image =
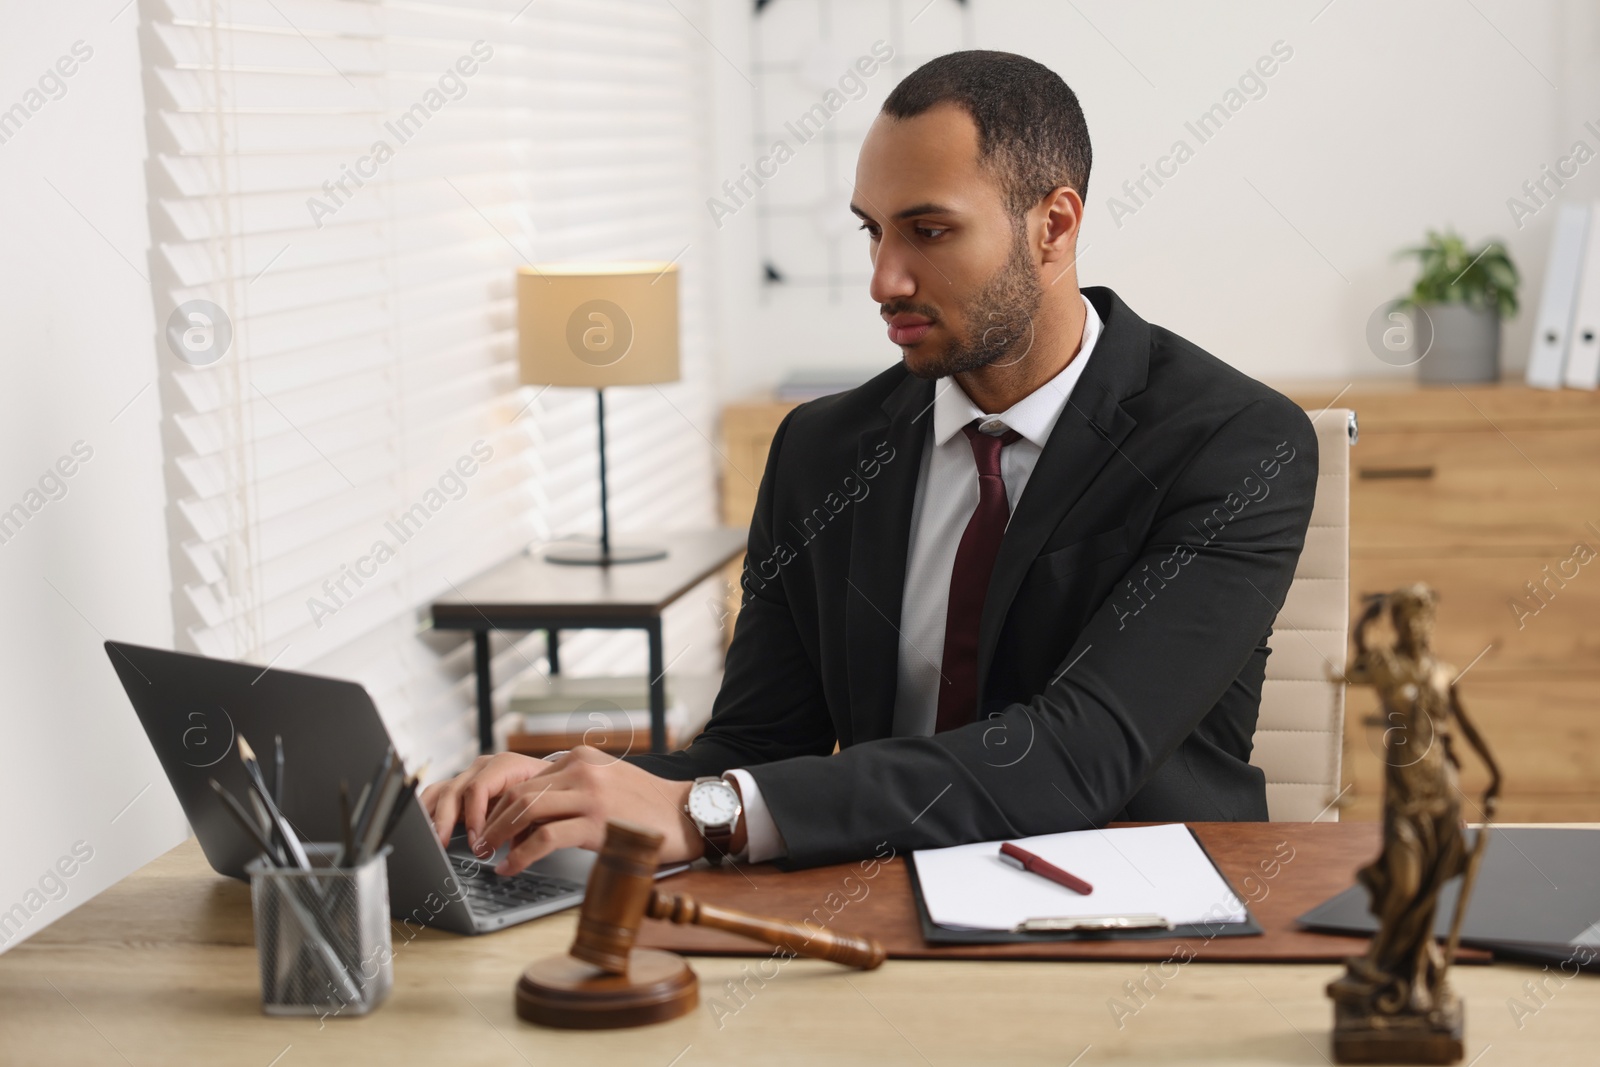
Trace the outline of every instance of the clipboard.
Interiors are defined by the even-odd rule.
[[[1265,932],[1246,905],[1244,922],[1191,923],[1168,926],[1018,931],[954,928],[934,923],[927,908],[913,853],[904,857],[918,920],[924,940],[931,945],[985,944],[1101,940],[1158,940],[1191,939],[1208,941],[1220,937],[1260,936]],[[1230,890],[1243,903],[1245,898],[1240,895],[1191,828],[1186,827],[1201,852]]]

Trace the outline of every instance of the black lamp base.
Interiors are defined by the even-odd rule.
[[[605,429],[605,409],[603,389],[596,388],[600,505],[600,537],[598,543],[557,544],[544,550],[543,556],[548,562],[566,565],[585,566],[604,566],[653,561],[665,558],[668,554],[666,549],[649,546],[615,546],[610,543],[610,531],[608,503]]]
[[[607,566],[613,564],[639,563],[663,559],[669,554],[666,549],[649,546],[610,546],[609,550],[598,544],[563,544],[544,549],[543,556],[548,562],[566,565]]]

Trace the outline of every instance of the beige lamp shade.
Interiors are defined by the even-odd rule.
[[[517,279],[520,380],[525,384],[600,388],[676,381],[679,377],[678,270],[674,263],[654,261],[536,264],[519,268]]]

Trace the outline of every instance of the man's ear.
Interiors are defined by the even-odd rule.
[[[1084,214],[1084,205],[1078,193],[1069,186],[1060,186],[1044,197],[1036,209],[1043,221],[1039,237],[1042,264],[1060,264],[1059,270],[1070,269],[1075,258],[1077,240]]]

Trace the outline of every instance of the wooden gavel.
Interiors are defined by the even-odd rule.
[[[617,1027],[664,1020],[686,1013],[698,1003],[697,978],[682,957],[659,950],[634,947],[644,917],[715,928],[777,946],[794,955],[824,959],[862,969],[877,968],[887,956],[884,947],[873,939],[841,934],[701,903],[685,895],[661,893],[653,884],[663,835],[646,827],[613,819],[588,881],[572,946],[566,956],[550,957],[528,967],[517,985],[517,1008],[521,1017],[547,1025],[571,1028]]]
[[[882,963],[886,954],[881,944],[869,939],[808,928],[799,923],[767,918],[699,902],[685,895],[664,894],[653,885],[662,835],[645,827],[614,821],[608,823],[607,836],[589,880],[570,954],[611,973],[624,973],[642,920],[646,916],[681,924],[693,924],[719,929],[781,947],[794,954],[823,959],[862,969],[873,969]]]

